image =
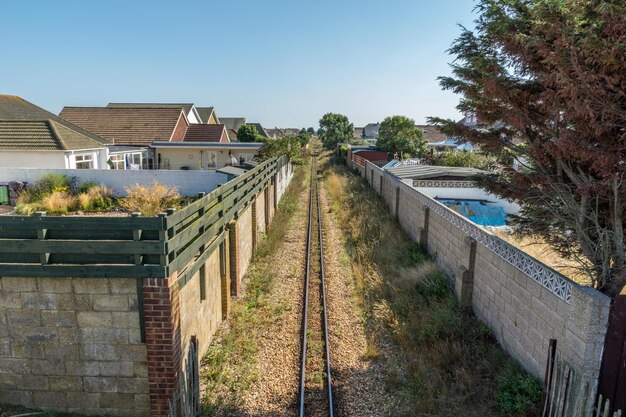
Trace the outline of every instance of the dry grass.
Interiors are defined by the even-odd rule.
[[[398,366],[399,372],[390,370],[386,378],[387,388],[403,398],[406,406],[406,415],[471,416],[489,416],[504,415],[527,416],[535,415],[541,385],[523,371],[499,348],[490,330],[477,321],[471,313],[460,308],[449,286],[447,279],[430,258],[405,236],[388,211],[387,207],[362,179],[348,172],[346,168],[337,166],[327,169],[325,184],[344,235],[345,245],[351,260],[370,339],[375,346],[389,334],[400,349],[402,358]],[[509,387],[528,386],[528,392],[511,392]],[[517,377],[523,384],[506,384]]]
[[[168,208],[177,208],[181,205],[182,198],[175,187],[168,186],[155,181],[150,186],[146,186],[138,184],[125,188],[127,194],[126,198],[120,200],[120,206],[129,212],[139,212],[144,216],[154,216],[164,211]]]
[[[74,196],[64,191],[54,191],[49,195],[42,199],[42,204],[47,212],[57,214],[65,214],[71,211],[75,211],[79,204],[78,199]]]
[[[217,336],[217,340],[211,344],[203,360],[201,378],[204,389],[202,403],[204,416],[233,416],[246,415],[242,410],[243,394],[257,381],[256,366],[257,354],[259,347],[259,335],[284,313],[287,306],[270,298],[275,285],[275,277],[276,263],[282,261],[276,258],[276,253],[284,242],[298,207],[298,200],[308,184],[308,165],[297,167],[289,186],[279,202],[278,208],[267,232],[254,255],[254,260],[250,265],[246,274],[245,292],[242,298],[233,301],[230,316],[226,325]]]
[[[503,232],[495,232],[494,234],[528,254],[543,263],[547,265],[576,282],[582,285],[591,285],[591,280],[587,274],[581,269],[581,264],[575,260],[564,257],[556,251],[540,237],[536,237],[520,236]]]

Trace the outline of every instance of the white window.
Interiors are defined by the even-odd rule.
[[[124,170],[125,168],[125,159],[123,154],[114,154],[110,156],[110,159],[112,163],[112,169],[120,170]]]
[[[74,156],[75,160],[76,169],[92,169],[93,167],[93,155],[91,154],[83,154],[81,155],[76,155]]]

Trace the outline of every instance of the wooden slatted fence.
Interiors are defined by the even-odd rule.
[[[156,217],[99,217],[73,216],[51,217],[43,215],[35,217],[13,216],[0,216],[0,276],[21,277],[81,277],[132,278],[164,278],[176,271],[182,274],[181,285],[197,271],[213,250],[217,248],[224,239],[226,227],[273,179],[288,162],[286,157],[270,159],[179,210],[170,209]]]

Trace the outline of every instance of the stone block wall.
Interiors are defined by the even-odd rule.
[[[238,259],[239,264],[238,267],[238,275],[236,278],[240,283],[246,273],[252,257],[253,236],[252,235],[252,207],[250,205],[241,212],[236,223],[237,223],[238,233],[237,232],[239,254]]]
[[[368,162],[363,176],[383,198],[405,232],[436,257],[437,263],[449,276],[461,305],[471,308],[479,319],[491,329],[504,349],[536,377],[543,377],[550,339],[557,339],[558,350],[568,363],[589,381],[594,381],[598,378],[609,315],[610,299],[592,288],[581,286],[564,277],[488,232],[372,164]]]
[[[147,416],[149,407],[148,372],[146,345],[141,342],[141,332],[137,298],[137,285],[134,279],[19,278],[1,277],[0,282],[0,402],[18,404],[31,407],[80,412],[94,415]]]
[[[231,273],[237,277],[238,287],[253,255],[253,226],[264,231],[293,175],[292,165],[286,165],[266,189],[260,191],[254,203],[254,217],[251,203],[229,225],[224,242],[213,251],[197,272],[183,282],[184,268],[164,279],[144,278],[138,283],[136,279],[110,278],[0,278],[0,403],[12,403],[31,407],[93,415],[167,417],[170,399],[179,391],[179,379],[185,368],[190,342],[195,339],[198,359],[204,355],[220,322],[228,316],[231,293]]]

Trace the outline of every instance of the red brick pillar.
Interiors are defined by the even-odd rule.
[[[148,372],[150,403],[150,417],[162,417],[167,416],[169,409],[169,401],[178,388],[178,373],[181,368],[181,360],[182,356],[181,347],[179,299],[176,272],[166,279],[149,278],[143,279],[143,298],[147,353]]]

